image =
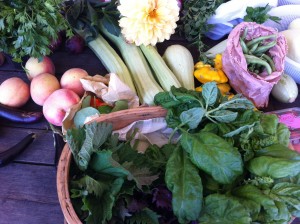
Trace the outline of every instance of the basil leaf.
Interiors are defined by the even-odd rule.
[[[269,156],[259,156],[261,157],[257,157],[250,160],[247,166],[248,170],[252,173],[259,176],[269,176],[274,179],[278,178],[291,177],[296,176],[300,171],[300,161],[293,161],[289,159],[280,158],[276,158]]]
[[[199,168],[209,174],[217,181],[224,184],[229,184],[233,182],[238,176],[242,174],[243,170],[243,164],[241,156],[237,149],[232,146],[224,139],[215,134],[208,132],[200,132],[195,134],[191,134],[187,132],[183,132],[180,140],[183,147],[190,155],[192,162]]]
[[[218,90],[217,86],[215,82],[206,82],[202,87],[202,95],[206,103],[206,109],[209,106],[214,105],[216,102],[218,94]]]
[[[212,115],[208,115],[211,117],[220,122],[228,123],[232,122],[237,118],[238,114],[237,112],[233,112],[228,110],[217,110],[219,111],[215,111]]]
[[[253,109],[255,108],[252,102],[247,99],[243,97],[244,98],[237,97],[239,98],[233,98],[228,101],[222,103],[217,107],[220,109],[245,109],[245,110],[249,109]]]
[[[180,119],[182,123],[184,123],[188,125],[190,129],[194,129],[197,128],[203,117],[206,111],[206,110],[200,107],[196,107],[191,109],[190,109],[181,113],[180,115]]]
[[[201,179],[198,173],[198,169],[193,165],[188,157],[187,153],[178,145],[174,151],[168,161],[166,166],[165,179],[168,188],[172,193],[172,205],[174,214],[176,215],[180,223],[187,223],[188,221],[197,220],[200,214],[202,203],[202,194],[203,188]]]
[[[271,190],[270,194],[272,194],[276,195],[276,197],[280,199],[286,203],[290,205],[298,210],[300,210],[300,186],[297,184],[290,183],[286,182],[282,182],[275,185]]]
[[[268,214],[276,216],[278,215],[278,209],[275,204],[274,200],[272,200],[269,196],[264,194],[260,189],[255,186],[251,185],[244,185],[233,190],[232,193],[233,195],[238,197],[240,200],[244,200],[244,199],[253,201],[261,206],[265,211]]]
[[[290,142],[290,134],[291,134],[288,128],[285,124],[281,123],[279,123],[277,127],[277,130],[276,135],[278,140],[278,144],[279,143],[285,146],[288,146]]]
[[[216,194],[211,194],[205,198],[204,208],[204,212],[201,216],[199,220],[201,224],[221,223],[224,224],[246,224],[251,223],[252,220],[249,213],[241,203],[236,199],[232,197],[226,195]]]
[[[239,134],[244,131],[247,130],[248,130],[254,127],[258,122],[254,122],[253,124],[247,125],[242,126],[234,130],[223,135],[223,137],[232,137]]]
[[[291,160],[300,161],[300,154],[296,151],[292,150],[289,148],[283,145],[279,144],[273,144],[269,146],[262,149],[258,150],[255,151],[255,155],[256,157],[263,156],[269,156],[273,157],[286,159]]]

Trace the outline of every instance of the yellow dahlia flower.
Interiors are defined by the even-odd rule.
[[[122,34],[128,42],[136,44],[138,46],[143,44],[146,45],[156,45],[157,42],[162,42],[169,39],[174,32],[177,25],[176,23],[179,19],[179,8],[176,0],[120,0],[120,4],[118,8],[122,17],[119,21],[119,26],[120,24]]]

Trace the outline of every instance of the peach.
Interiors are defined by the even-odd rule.
[[[42,61],[39,62],[37,58],[30,57],[27,61],[25,65],[26,72],[29,79],[30,80],[34,79],[32,78],[39,75],[43,73],[49,73],[54,75],[55,73],[55,67],[52,61],[49,57],[45,56],[42,60]]]
[[[60,82],[62,88],[66,89],[70,89],[72,90],[80,96],[84,96],[83,95],[85,91],[80,81],[81,78],[88,76],[88,74],[84,69],[78,68],[72,68],[68,70],[62,75]]]
[[[32,100],[37,104],[41,106],[42,106],[47,98],[56,90],[60,89],[60,84],[58,79],[53,75],[49,73],[43,73],[33,78],[30,84],[30,91]]]
[[[43,108],[43,113],[47,121],[52,124],[58,126],[62,126],[62,122],[66,114],[66,113],[70,108],[72,106],[76,104],[80,101],[80,97],[73,91],[69,89],[60,89],[55,91],[48,97],[44,103]]]
[[[5,80],[0,86],[0,103],[11,107],[15,107],[17,108],[22,106],[25,105],[30,98],[30,92],[29,85],[20,78],[16,77],[12,77]]]

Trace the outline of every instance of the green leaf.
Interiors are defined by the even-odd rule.
[[[278,140],[278,143],[283,145],[287,147],[289,145],[290,141],[290,137],[291,133],[287,126],[284,124],[283,123],[279,123],[277,127],[276,135]]]
[[[142,211],[134,213],[131,217],[127,220],[126,221],[127,224],[159,224],[159,215],[155,213],[155,212],[148,208],[146,208],[142,210]]]
[[[233,190],[232,193],[233,195],[238,197],[241,201],[242,200],[244,199],[253,201],[258,204],[263,208],[265,212],[271,216],[278,216],[279,212],[274,200],[267,195],[266,195],[258,188],[252,185],[244,185]]]
[[[198,221],[202,224],[213,224],[211,223],[218,224],[248,224],[252,221],[249,213],[241,203],[236,199],[232,197],[226,195],[216,194],[211,194],[205,198],[204,209],[203,214]]]
[[[107,150],[102,150],[94,153],[89,165],[93,170],[99,173],[103,173],[118,177],[127,177],[129,174],[129,172],[125,169],[116,161],[112,158],[112,152]]]
[[[228,110],[217,110],[219,111],[215,111],[212,115],[209,115],[209,117],[213,118],[218,121],[220,122],[227,123],[233,122],[236,118],[237,118],[238,114],[237,112],[233,112]]]
[[[97,223],[101,223],[105,224],[109,220],[112,218],[112,209],[115,204],[117,197],[117,196],[120,191],[122,186],[123,186],[124,180],[123,178],[117,178],[108,186],[108,190],[104,192],[100,200],[97,198],[93,197],[89,197],[83,198],[84,206],[89,213],[88,212],[89,216],[88,216],[85,221],[92,224]]]
[[[119,36],[121,32],[121,30],[119,26],[118,21],[117,19],[111,16],[107,15],[106,14],[103,18],[102,22],[104,26],[107,30],[110,33],[116,36]]]
[[[204,99],[206,104],[206,108],[215,104],[218,96],[218,90],[217,86],[215,82],[207,82],[209,83],[205,83],[202,87],[202,95]]]
[[[153,181],[157,180],[159,176],[157,175],[153,175],[151,171],[150,171],[148,167],[138,168],[134,166],[131,165],[131,163],[126,163],[128,164],[123,164],[124,167],[130,171],[130,175],[128,178],[128,180],[133,180],[135,181],[138,188],[142,190],[142,186],[148,186],[152,184],[153,182]]]
[[[71,186],[74,187],[81,189],[85,189],[89,194],[93,194],[98,197],[100,197],[103,193],[104,191],[108,189],[108,185],[105,183],[100,182],[102,181],[98,181],[91,177],[92,176],[85,175],[85,176],[75,181],[71,181]]]
[[[238,176],[242,174],[243,170],[243,164],[241,156],[237,149],[231,145],[224,139],[220,137],[215,134],[208,132],[201,132],[194,134],[183,132],[180,141],[184,149],[188,152],[193,163],[200,169],[211,175],[214,179],[220,183],[229,184],[233,182]]]
[[[300,186],[297,184],[290,183],[286,182],[282,182],[277,184],[272,188],[270,193],[276,195],[276,197],[280,199],[284,202],[288,204],[298,210],[300,210]]]
[[[72,153],[78,166],[81,170],[86,170],[88,166],[89,162],[94,151],[96,151],[108,138],[111,135],[112,131],[112,125],[113,124],[92,122],[92,123],[86,125],[84,129],[79,129],[81,131],[72,131],[68,132],[67,139],[67,141],[74,145],[74,149],[71,150],[76,154]],[[75,137],[71,135],[77,135],[78,132],[81,135],[80,142],[76,142]],[[83,141],[83,131],[81,130],[84,130],[85,134],[85,137]]]
[[[282,158],[276,158],[269,156],[261,156],[251,159],[247,165],[247,169],[252,173],[259,176],[269,176],[275,179],[278,178],[291,177],[295,176],[300,173],[300,161],[293,161],[288,159]]]
[[[165,181],[169,190],[172,192],[172,205],[174,214],[176,215],[180,223],[187,223],[188,221],[197,220],[200,214],[202,204],[202,200],[203,196],[202,194],[203,188],[201,179],[198,173],[198,169],[193,165],[188,157],[187,153],[180,147],[176,147],[173,153],[169,159],[167,163],[165,175]]]
[[[235,97],[228,101],[221,103],[218,107],[218,109],[224,109],[222,110],[229,109],[246,109],[244,110],[254,109],[254,106],[252,102],[245,98],[241,98],[239,97],[235,98]]]
[[[181,122],[188,125],[190,129],[194,129],[197,128],[203,117],[206,111],[206,110],[200,107],[195,107],[193,108],[183,112],[180,114],[180,118]]]

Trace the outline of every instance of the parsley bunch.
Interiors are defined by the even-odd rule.
[[[249,22],[255,22],[257,23],[262,24],[265,22],[269,19],[277,23],[281,20],[280,18],[276,16],[272,16],[268,15],[268,12],[273,8],[267,4],[266,6],[262,7],[257,7],[255,8],[251,7],[247,7],[246,10],[246,16],[244,17],[244,21]]]
[[[22,57],[27,56],[33,57],[41,59],[42,57],[51,53],[49,46],[52,40],[57,40],[58,32],[62,30],[67,30],[67,36],[71,36],[71,31],[68,27],[68,24],[61,13],[62,0],[0,0],[0,50],[12,56],[14,61],[18,62],[22,62]]]

